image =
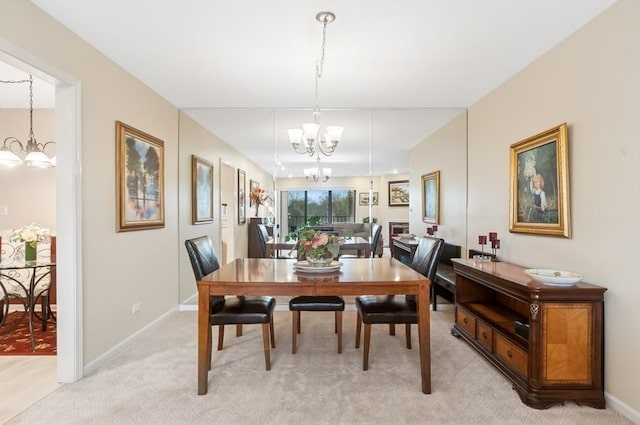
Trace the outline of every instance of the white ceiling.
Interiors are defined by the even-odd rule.
[[[320,81],[319,104],[323,112],[319,123],[344,125],[344,137],[335,155],[322,160],[338,175],[369,174],[369,146],[373,153],[373,175],[407,171],[409,149],[610,6],[616,0],[395,0],[304,0],[228,0],[31,0],[35,4],[228,143],[271,173],[276,154],[286,167],[277,174],[301,176],[301,169],[313,162],[310,158],[294,154],[287,144],[286,129],[310,121],[314,98],[314,69],[320,53],[322,26],[314,19],[317,12],[330,9],[338,19],[328,26],[324,75]]]

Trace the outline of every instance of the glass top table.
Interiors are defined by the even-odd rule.
[[[35,339],[33,329],[33,320],[36,301],[47,289],[36,294],[36,287],[46,276],[50,276],[56,265],[55,261],[48,259],[40,259],[33,261],[29,261],[12,259],[0,261],[0,299],[2,308],[0,311],[0,332],[10,332],[16,327],[25,315],[28,316],[28,322],[31,339],[32,351],[35,351]],[[9,312],[10,300],[17,300],[22,304],[24,313],[20,319],[15,321],[15,326],[8,326],[5,330],[4,327]],[[29,276],[25,278],[23,271],[30,270]],[[43,316],[50,313],[42,311]]]

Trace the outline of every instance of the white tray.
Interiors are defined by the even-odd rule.
[[[325,273],[338,271],[344,263],[335,260],[331,262],[328,266],[313,266],[306,260],[301,260],[294,263],[294,269],[301,272],[308,273]]]

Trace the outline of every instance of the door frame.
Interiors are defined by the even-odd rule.
[[[4,39],[0,39],[0,60],[55,85],[55,132],[57,164],[56,173],[56,212],[57,262],[56,269],[58,285],[57,290],[57,373],[59,382],[68,383],[75,382],[83,377],[83,371],[82,272],[82,181],[81,146],[81,85],[80,80]]]

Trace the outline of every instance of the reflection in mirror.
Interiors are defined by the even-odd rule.
[[[237,108],[233,109],[193,109],[185,112],[222,141],[252,162],[270,176],[271,187],[266,186],[267,180],[260,182],[271,191],[278,234],[283,238],[291,229],[287,205],[288,192],[296,190],[348,190],[353,208],[339,220],[359,222],[376,220],[383,228],[384,245],[389,246],[389,224],[394,222],[413,223],[411,211],[421,211],[419,199],[412,200],[409,207],[388,206],[388,181],[412,179],[414,171],[410,169],[410,159],[414,160],[419,183],[419,175],[437,170],[437,158],[444,153],[437,150],[419,150],[419,158],[409,158],[418,146],[429,143],[430,138],[464,110],[455,108],[408,108],[368,109],[364,108],[338,109],[322,109],[318,121],[321,129],[330,124],[342,125],[344,132],[335,152],[331,156],[320,155],[320,167],[331,168],[331,176],[327,182],[310,182],[304,178],[304,169],[317,167],[317,156],[295,153],[286,130],[293,128],[302,128],[302,123],[313,122],[312,109]],[[457,152],[460,144],[466,152],[466,133],[463,140],[448,140],[449,147]],[[419,222],[410,231],[419,235],[426,233]],[[360,202],[360,194],[364,195],[372,202]],[[332,221],[333,217],[328,212],[322,221]],[[466,158],[458,156],[457,161],[464,165]],[[443,187],[447,185],[449,176],[443,176]],[[420,194],[411,192],[412,196],[419,198]],[[310,219],[306,215],[302,221]]]

